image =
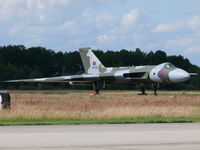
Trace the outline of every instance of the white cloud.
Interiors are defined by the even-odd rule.
[[[188,24],[188,28],[199,31],[200,25],[200,16],[198,15],[193,16],[191,19],[189,19],[187,20]]]
[[[110,45],[117,45],[121,44],[120,48],[121,47],[126,43],[126,44],[129,43],[129,46],[135,44],[136,40],[137,42],[139,38],[136,33],[136,29],[139,21],[140,14],[138,9],[132,9],[126,14],[125,14],[120,18],[117,19],[119,20],[115,22],[115,27],[114,25],[112,29],[109,29],[104,33],[97,36],[97,41],[100,43],[106,44],[107,46]]]
[[[14,22],[21,21],[27,20],[32,23],[46,23],[44,24],[51,23],[57,20],[57,18],[59,18],[60,11],[59,11],[61,7],[66,9],[69,5],[71,1],[72,0],[0,0],[0,18],[1,22],[11,22],[16,21]]]
[[[151,30],[154,32],[174,32],[186,30],[192,30],[199,31],[200,25],[200,16],[198,15],[194,15],[193,17],[185,20],[174,22],[167,24],[160,24],[156,27]]]
[[[12,18],[20,19],[18,18],[23,17],[27,15],[26,12],[26,8],[24,11],[25,3],[24,4],[22,0],[0,0],[0,18],[1,22],[5,22],[3,21],[10,22]]]
[[[51,23],[58,20],[56,19],[60,17],[58,16],[60,11],[55,9],[58,8],[65,6],[64,7],[66,10],[71,1],[69,0],[25,0],[27,4],[27,8],[32,11],[30,13],[35,16],[35,18],[38,22],[39,23],[43,23],[48,24],[46,23]]]
[[[171,54],[180,54],[185,56],[191,60],[193,60],[197,65],[199,61],[197,57],[200,53],[200,47],[199,42],[200,44],[200,37],[199,39],[200,33],[200,17],[199,15],[195,15],[190,18],[189,18],[183,20],[170,23],[166,24],[160,24],[151,30],[153,35],[154,34],[156,33],[158,39],[157,40],[157,44],[153,45],[159,47],[159,46],[163,49],[167,49],[168,53]]]
[[[184,27],[184,24],[186,23],[182,22],[175,22],[177,23],[164,24],[160,24],[154,29],[151,31],[158,32],[175,32],[179,30]]]
[[[113,14],[107,13],[100,13],[102,14],[97,14],[96,19],[96,23],[98,28],[101,29],[106,29],[110,28],[114,26],[116,22],[115,17]]]
[[[99,42],[106,43],[108,44],[109,42],[109,44],[112,43],[115,38],[111,35],[106,34],[102,34],[102,35],[97,36],[97,39]]]
[[[132,9],[130,12],[124,15],[121,21],[121,25],[125,27],[127,27],[131,25],[135,24],[139,16],[139,10],[137,9]]]
[[[166,50],[171,54],[186,54],[191,56],[196,53],[199,54],[200,32],[200,15],[195,15],[191,16],[186,19],[181,19],[170,22],[170,18],[167,19],[167,23],[162,23],[161,21],[166,21],[164,18],[158,18],[158,22],[154,21],[156,17],[154,13],[145,14],[145,10],[134,5],[127,8],[122,8],[122,5],[127,2],[120,0],[115,1],[111,0],[35,0],[0,0],[0,37],[2,44],[25,44],[29,46],[46,46],[53,49],[57,49],[62,48],[62,50],[69,48],[77,48],[83,46],[89,46],[93,45],[96,47],[103,49],[116,49],[116,50],[124,48],[128,49],[132,49],[139,47],[143,50],[154,50],[161,49]],[[120,4],[117,10],[113,7],[116,3]]]
[[[198,46],[200,42],[199,36],[200,34],[200,29],[199,31],[200,25],[200,17],[199,15],[195,15],[190,18],[184,20],[171,23],[167,24],[160,24],[155,28],[152,29],[152,31],[160,35],[158,36],[163,36],[162,38],[164,46],[169,49],[180,50],[179,53],[183,53],[186,54],[187,52],[187,55],[191,53],[192,54],[199,51]],[[168,32],[168,36],[163,35]]]

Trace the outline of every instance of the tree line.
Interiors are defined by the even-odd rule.
[[[35,47],[27,48],[22,45],[10,45],[0,47],[0,80],[2,81],[18,79],[36,78],[47,77],[51,77],[65,75],[79,74],[84,72],[84,71],[80,56],[78,51],[68,52],[56,52],[50,49],[47,49],[43,47]],[[105,51],[99,50],[93,50],[96,55],[105,66],[110,67],[129,66],[136,65],[134,66],[143,65],[156,65],[165,62],[171,62],[176,66],[181,68],[189,72],[194,72],[200,74],[200,69],[198,66],[191,64],[189,60],[180,55],[178,56],[168,56],[164,51],[160,50],[147,52],[142,52],[138,47],[135,51],[130,51],[123,49],[119,51],[115,51],[109,50]],[[76,86],[72,87],[65,83],[5,83],[1,82],[0,87],[2,89],[58,89],[79,88],[77,89],[86,88],[91,88],[89,87]],[[200,76],[194,76],[188,81],[184,83],[175,84],[169,85],[161,85],[160,89],[181,90],[200,90]],[[131,85],[110,85],[106,87],[109,89],[133,89],[137,88],[137,85],[129,84]]]

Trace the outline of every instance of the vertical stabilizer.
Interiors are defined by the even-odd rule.
[[[79,49],[80,53],[80,54],[82,61],[85,71],[85,73],[91,74],[95,74],[103,72],[107,71],[106,70],[106,68],[104,66],[94,54],[91,50],[91,48],[87,47],[89,48],[81,48]]]

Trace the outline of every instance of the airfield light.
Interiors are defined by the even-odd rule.
[[[91,97],[95,96],[94,92],[91,92],[90,95]]]

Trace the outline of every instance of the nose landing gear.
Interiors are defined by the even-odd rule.
[[[158,95],[157,92],[157,88],[158,90],[159,84],[157,83],[153,83],[154,92],[154,96]]]

